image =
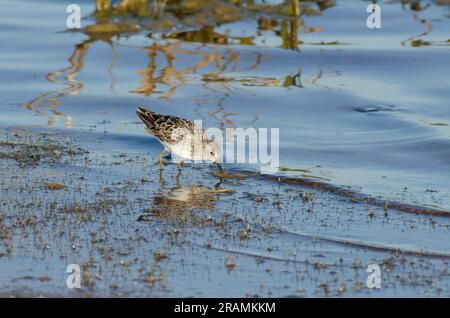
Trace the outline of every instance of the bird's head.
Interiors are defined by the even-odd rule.
[[[218,144],[215,140],[208,139],[205,143],[203,148],[202,159],[206,161],[211,161],[215,163],[218,163],[220,159],[220,148]]]

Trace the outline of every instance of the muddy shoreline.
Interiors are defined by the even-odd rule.
[[[2,135],[1,152],[6,154],[0,161],[2,168],[0,178],[2,197],[0,267],[9,269],[0,276],[4,296],[136,297],[207,296],[344,296],[427,295],[446,296],[448,256],[439,238],[448,232],[448,218],[433,214],[411,214],[390,204],[387,214],[383,206],[366,200],[358,200],[311,181],[284,179],[249,174],[242,178],[223,179],[218,193],[215,169],[207,166],[186,166],[178,181],[176,166],[169,164],[164,167],[164,181],[160,183],[158,160],[144,150],[159,146],[147,141],[126,154],[120,151],[120,144],[126,141],[102,134],[93,139],[90,133],[24,129]],[[387,280],[386,287],[380,290],[372,290],[365,287],[366,265],[379,263]],[[72,262],[82,267],[82,288],[78,290],[67,289],[65,267]],[[399,227],[408,239],[422,234],[426,246],[400,240],[386,241]]]

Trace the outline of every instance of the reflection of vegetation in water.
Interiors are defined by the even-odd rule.
[[[305,26],[303,16],[316,16],[336,4],[335,0],[287,0],[281,1],[277,4],[268,4],[263,1],[243,0],[122,0],[114,7],[109,0],[96,0],[96,12],[97,24],[107,23],[113,20],[131,19],[137,28],[150,31],[161,30],[167,32],[166,37],[179,39],[185,41],[203,43],[254,45],[255,36],[241,37],[231,36],[227,34],[221,34],[214,31],[214,26],[225,24],[248,18],[255,19],[257,16],[258,30],[263,31],[273,31],[275,35],[280,37],[283,48],[296,49],[304,42],[299,40],[300,30],[304,33],[322,31],[318,29]],[[424,25],[426,29],[423,33],[403,41],[402,45],[409,44],[413,46],[433,45],[433,43],[419,39],[431,33],[433,28],[430,22],[419,17],[418,13],[429,8],[431,4],[424,4],[416,0],[402,0],[400,4],[403,10],[414,17],[414,19]],[[184,29],[188,27],[193,30],[172,32],[173,27]],[[436,5],[449,5],[447,0],[437,0]],[[330,43],[338,44],[338,41]],[[322,45],[327,45],[325,41]]]
[[[66,127],[72,127],[72,117],[64,115],[59,111],[54,108],[60,105],[59,99],[68,96],[78,94],[83,85],[74,78],[79,73],[83,66],[84,59],[90,42],[85,42],[76,46],[74,51],[69,59],[70,66],[50,73],[47,75],[47,79],[51,82],[64,85],[65,88],[54,90],[43,94],[25,104],[24,106],[29,109],[34,111],[39,114],[45,114],[43,110],[51,111],[52,115],[48,121],[48,125],[51,126],[59,116],[65,116]],[[55,78],[61,74],[65,74],[64,81],[58,80]]]
[[[159,30],[169,32],[163,36],[170,38],[174,38],[189,42],[229,44],[254,45],[254,36],[242,37],[235,37],[225,34],[214,32],[214,26],[230,23],[250,17],[254,19],[255,15],[259,15],[258,26],[259,30],[271,30],[282,39],[284,48],[297,48],[299,43],[298,36],[300,27],[304,28],[304,32],[312,32],[315,28],[306,28],[301,15],[320,15],[322,11],[334,5],[334,0],[319,0],[313,1],[285,0],[276,5],[256,2],[252,0],[165,0],[143,1],[121,0],[116,7],[111,6],[111,1],[97,0],[96,12],[97,24],[106,24],[110,21],[127,19],[132,20],[136,27],[153,32]],[[184,29],[189,28],[192,30],[171,32],[174,27]],[[274,24],[270,25],[266,24],[267,20]]]
[[[411,2],[413,3],[403,2],[402,5],[402,10],[412,15],[415,21],[418,21],[426,27],[426,31],[418,35],[414,36],[402,41],[401,45],[406,45],[410,44],[411,46],[416,47],[427,45],[431,43],[421,40],[420,38],[425,36],[432,32],[433,28],[431,24],[426,20],[420,18],[417,12],[423,11],[423,10],[427,9],[430,5],[421,6],[420,2]],[[410,11],[408,11],[408,6],[409,8]]]
[[[221,123],[228,122],[223,104],[225,99],[235,90],[247,86],[267,86],[302,87],[308,80],[301,81],[300,72],[288,75],[284,78],[238,76],[237,71],[240,60],[240,50],[214,45],[255,45],[256,36],[264,37],[264,32],[270,32],[281,39],[281,47],[288,49],[296,49],[304,43],[299,39],[301,33],[318,32],[322,29],[305,26],[303,16],[318,16],[326,9],[335,5],[335,1],[331,0],[301,1],[297,0],[286,0],[274,5],[252,0],[201,0],[122,0],[113,5],[111,0],[97,0],[93,23],[81,30],[89,38],[77,45],[69,59],[70,66],[47,74],[47,80],[63,86],[63,88],[44,93],[25,104],[27,108],[43,115],[51,113],[47,125],[52,125],[60,117],[64,117],[66,127],[73,127],[72,117],[58,110],[61,98],[78,94],[84,86],[76,78],[83,68],[86,55],[91,44],[98,41],[106,42],[115,55],[107,71],[111,77],[111,90],[114,91],[115,77],[111,71],[119,58],[114,39],[119,37],[150,31],[149,37],[154,40],[153,44],[143,49],[148,52],[149,61],[146,67],[136,73],[142,77],[141,86],[133,91],[145,96],[156,95],[160,98],[170,99],[180,87],[196,81],[212,92],[221,95],[217,100],[218,111],[213,115],[222,114]],[[416,1],[401,1],[402,8],[413,15],[414,19],[425,25],[427,29],[424,33],[406,40],[401,44],[414,46],[437,45],[433,42],[421,39],[432,31],[431,24],[418,16],[418,12],[425,10],[430,5],[422,5]],[[242,36],[232,35],[228,32],[218,32],[216,26],[248,18],[256,22],[256,35]],[[175,63],[175,59],[188,56],[200,57],[200,61],[182,68]],[[213,45],[190,49],[181,46],[180,41]],[[263,54],[255,51],[255,62],[251,68],[257,68],[264,60]],[[318,75],[309,82],[315,86],[323,74],[321,70]],[[315,43],[319,45],[338,45],[343,44],[338,41]],[[165,60],[165,66],[159,65],[158,55]],[[209,70],[203,74],[201,70]]]
[[[180,87],[196,81],[214,95],[222,95],[226,98],[236,89],[235,84],[239,86],[297,86],[298,76],[289,75],[284,79],[280,79],[268,77],[233,76],[225,75],[237,73],[240,62],[240,51],[225,47],[206,47],[190,49],[182,46],[180,42],[167,40],[155,42],[142,50],[147,52],[149,62],[145,68],[136,73],[143,78],[139,81],[142,85],[133,91],[146,96],[155,95],[163,99],[170,99]],[[69,60],[70,66],[50,73],[46,78],[50,81],[66,87],[45,93],[25,104],[27,108],[45,116],[47,110],[52,113],[47,125],[51,125],[61,116],[65,118],[67,128],[73,126],[71,115],[64,114],[55,108],[60,105],[60,98],[78,94],[84,85],[75,79],[82,70],[90,45],[97,41],[106,42],[115,54],[108,71],[112,79],[111,88],[113,89],[116,80],[112,73],[112,68],[119,57],[112,39],[117,33],[92,32],[88,40],[84,41],[76,46]],[[232,124],[227,118],[230,114],[226,113],[222,104],[225,98],[220,98],[217,105],[219,109],[214,115],[218,120]],[[256,68],[265,60],[260,52],[254,52],[255,62],[243,71],[250,70]],[[175,66],[175,60],[183,56],[188,57],[193,63],[184,68]],[[165,66],[160,63],[161,56],[165,61]],[[194,56],[199,56],[199,60],[193,59]],[[222,118],[215,116],[222,113]],[[62,75],[64,80],[57,79]],[[208,71],[202,73],[203,69]]]
[[[164,36],[165,38],[172,39],[176,39],[181,40],[187,42],[208,43],[217,44],[224,44],[247,45],[254,45],[254,37],[250,36],[246,37],[235,37],[214,32],[214,26],[205,26],[198,30],[179,32],[175,32]]]
[[[156,42],[149,47],[143,49],[148,52],[149,62],[146,68],[138,73],[144,79],[140,82],[144,85],[135,91],[146,96],[153,94],[160,94],[160,98],[169,99],[180,86],[195,80],[189,76],[193,76],[198,73],[201,69],[212,68],[209,73],[202,76],[218,76],[218,74],[223,74],[226,70],[231,68],[236,70],[240,55],[238,51],[227,48],[224,49],[212,47],[189,49],[182,47],[179,42],[174,42],[168,41],[161,44]],[[174,65],[175,57],[186,56],[199,56],[201,60],[187,67],[177,69]],[[166,93],[162,93],[155,91],[157,84],[162,84],[170,87]],[[157,66],[156,60],[160,53],[166,62],[166,67]]]
[[[419,12],[424,11],[432,6],[427,2],[424,6],[418,1],[408,1],[402,1],[401,6],[403,11],[412,16],[414,20],[420,23],[425,27],[425,31],[417,35],[411,37],[401,42],[403,46],[409,45],[412,47],[418,47],[434,45],[443,46],[449,45],[445,41],[441,42],[434,42],[423,40],[422,38],[428,35],[433,31],[433,27],[430,21],[419,16]],[[450,5],[450,3],[446,0],[438,0],[436,5]]]
[[[213,66],[215,70],[203,75],[201,81],[206,84],[223,85],[225,94],[230,92],[230,83],[237,83],[247,86],[267,86],[278,85],[278,79],[266,78],[234,78],[222,76],[233,63],[235,72],[239,58],[238,50],[208,48],[209,52],[198,50],[182,50],[177,42],[170,41],[173,39],[200,43],[254,45],[254,37],[236,37],[215,32],[213,26],[236,21],[254,13],[261,14],[261,19],[257,21],[259,30],[267,30],[268,26],[264,19],[267,19],[280,30],[274,30],[283,40],[283,48],[295,48],[299,45],[298,32],[300,13],[315,14],[333,5],[333,1],[315,1],[320,9],[316,12],[308,5],[301,11],[298,0],[287,0],[278,5],[258,4],[251,0],[233,0],[229,1],[211,0],[121,0],[114,7],[111,0],[95,0],[95,23],[89,25],[82,30],[89,38],[76,46],[69,60],[70,66],[47,74],[47,79],[51,82],[65,86],[63,88],[47,92],[26,103],[25,107],[43,115],[50,111],[51,115],[47,123],[52,126],[59,117],[64,117],[66,127],[73,127],[72,117],[57,110],[61,98],[78,94],[84,85],[75,79],[83,68],[86,55],[91,44],[99,40],[110,45],[114,58],[108,70],[112,79],[111,88],[114,92],[115,79],[111,70],[119,57],[113,39],[123,35],[130,35],[143,30],[167,30],[176,25],[195,27],[193,31],[187,31],[163,33],[164,42],[156,43],[145,49],[148,53],[149,62],[146,68],[137,73],[142,77],[142,86],[134,91],[147,96],[158,93],[161,98],[170,98],[180,86],[187,83],[190,79],[187,75],[194,75],[198,70]],[[201,55],[202,59],[195,65],[180,70],[173,65],[178,54]],[[163,54],[167,64],[162,71],[158,70],[156,59],[157,54]],[[159,83],[170,87],[163,94],[155,90]],[[255,68],[262,60],[260,53],[256,53]],[[274,18],[268,18],[264,16],[274,16]]]
[[[55,108],[61,104],[59,100],[65,97],[76,95],[81,91],[83,84],[76,80],[76,76],[80,73],[84,66],[84,61],[88,51],[89,46],[93,43],[99,40],[103,41],[109,44],[114,54],[114,58],[108,70],[108,72],[112,78],[111,88],[114,88],[115,79],[112,73],[112,68],[119,56],[111,39],[112,33],[108,35],[104,33],[98,33],[94,32],[92,36],[87,40],[81,43],[76,45],[72,54],[68,59],[70,66],[52,72],[47,75],[47,80],[54,83],[62,85],[66,87],[47,92],[26,103],[24,106],[29,109],[34,111],[38,114],[45,115],[48,110],[51,114],[48,121],[48,125],[52,126],[59,117],[64,117],[65,121],[65,126],[69,128],[73,127],[72,116],[63,113]],[[63,76],[63,80],[56,79],[60,76]]]

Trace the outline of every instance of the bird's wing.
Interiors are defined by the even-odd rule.
[[[137,114],[147,127],[152,134],[163,142],[171,144],[179,142],[184,136],[182,130],[177,131],[177,129],[186,129],[188,133],[194,134],[195,127],[194,123],[186,119],[168,115],[164,115],[153,112],[143,108],[139,107],[137,111]]]

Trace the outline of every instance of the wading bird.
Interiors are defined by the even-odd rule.
[[[202,161],[209,161],[215,163],[222,172],[222,168],[219,162],[220,156],[220,150],[219,146],[215,140],[208,138],[204,130],[200,126],[189,120],[169,115],[165,115],[156,113],[140,107],[137,110],[137,114],[147,127],[150,133],[158,139],[164,147],[160,154],[160,169],[162,169],[164,152],[169,152],[174,156],[180,171],[182,166],[183,160]]]

